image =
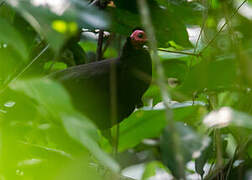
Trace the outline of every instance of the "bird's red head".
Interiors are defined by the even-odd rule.
[[[142,30],[135,30],[131,35],[130,37],[131,41],[131,42],[135,48],[140,48],[147,42],[147,38],[146,33]]]

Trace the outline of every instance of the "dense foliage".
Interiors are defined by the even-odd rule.
[[[141,23],[145,16],[139,2],[144,0],[117,0],[109,1],[103,0],[91,2],[83,0],[0,0],[0,145],[0,179],[107,179],[156,179],[160,176],[165,179],[241,179],[252,179],[252,138],[251,134],[252,126],[252,37],[251,33],[252,23],[252,0],[147,0],[152,22]],[[112,135],[119,137],[118,152],[114,153],[115,145],[110,143],[90,120],[73,107],[70,96],[61,84],[47,78],[48,74],[72,66],[95,61],[99,55],[103,58],[117,57],[126,38],[137,27],[144,27],[152,36],[157,40],[158,58],[152,59],[161,63],[164,76],[165,89],[159,86],[162,79],[157,71],[159,63],[153,63],[153,82],[143,98],[143,107],[137,109],[129,117],[119,124],[119,134],[114,133],[118,127],[112,127]],[[97,41],[103,39],[103,51],[98,51]],[[151,34],[146,28],[153,28],[156,34]],[[156,49],[150,49],[151,54],[155,54]],[[100,33],[99,29],[104,30],[104,34]],[[150,47],[154,47],[150,41]]]

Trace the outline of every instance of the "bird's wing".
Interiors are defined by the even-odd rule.
[[[110,116],[110,74],[111,66],[114,62],[117,68],[120,66],[119,59],[115,58],[82,65],[75,66],[52,74],[50,77],[62,83],[71,95],[71,98],[75,108],[82,112],[88,117],[94,121],[98,127],[102,129],[111,127]]]
[[[113,58],[115,59],[109,59],[91,63],[75,66],[53,73],[48,77],[55,79],[56,79],[63,82],[65,81],[69,81],[78,79],[79,80],[83,80],[96,79],[103,76],[108,76],[110,73],[111,65],[112,63],[119,64],[118,58]]]

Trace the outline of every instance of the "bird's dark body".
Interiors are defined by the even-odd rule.
[[[142,48],[134,48],[129,38],[128,38],[125,44],[122,52],[120,58],[109,59],[91,63],[72,67],[62,71],[57,72],[51,75],[51,77],[58,80],[63,83],[63,84],[70,93],[72,98],[73,103],[78,110],[82,112],[94,122],[101,129],[106,129],[111,127],[116,123],[111,121],[112,115],[112,106],[111,99],[116,99],[116,116],[117,122],[121,122],[125,118],[129,116],[134,110],[136,106],[141,103],[142,96],[149,86],[151,82],[152,70],[151,59],[148,51]]]

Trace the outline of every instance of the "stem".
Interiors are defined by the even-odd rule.
[[[216,165],[215,169],[219,169],[223,168],[222,165],[223,167],[222,146],[221,133],[220,129],[215,129],[214,132],[214,136],[216,148],[217,153],[216,151]],[[216,110],[218,107],[218,98],[216,94],[210,94],[209,97],[210,104],[211,110]]]
[[[215,132],[216,149],[217,151],[216,160],[217,160],[216,164],[216,168],[222,168],[223,164],[222,150],[222,146],[221,135],[220,129],[216,129]]]
[[[195,53],[186,52],[182,51],[175,51],[167,50],[160,48],[157,49],[160,51],[169,52],[170,53],[181,54],[195,56],[197,56],[197,57],[202,55],[198,53],[193,52]]]
[[[203,11],[202,15],[203,21],[201,26],[200,33],[197,39],[194,50],[193,54],[194,52],[195,54],[198,47],[199,43],[199,42],[201,38],[203,33],[206,26],[206,21],[208,17],[208,4],[206,0],[202,0],[203,5],[207,7],[207,10],[205,11]],[[190,60],[189,70],[190,68],[191,70],[192,64],[192,62],[194,58],[192,57]]]
[[[97,61],[100,61],[102,59],[103,53],[102,49],[103,41],[104,30],[100,30],[99,33],[98,40],[97,49],[96,54],[97,52]]]
[[[163,101],[166,108],[166,118],[168,127],[172,137],[172,141],[173,146],[172,147],[175,153],[175,161],[176,159],[178,165],[179,175],[182,179],[185,179],[184,164],[183,156],[182,155],[180,149],[180,139],[175,129],[175,124],[173,118],[173,113],[171,109],[169,108],[170,98],[167,92],[166,84],[165,80],[164,71],[158,55],[157,48],[157,42],[154,34],[154,30],[152,25],[149,11],[148,6],[146,2],[146,0],[138,0],[138,6],[140,11],[141,17],[142,22],[146,31],[148,38],[149,38],[150,46],[153,51],[153,61],[155,65],[157,73],[157,83],[160,89]]]
[[[103,49],[102,54],[105,54],[106,51],[114,37],[114,33],[111,33],[108,39],[105,44]]]
[[[209,42],[201,51],[201,55],[202,53],[202,52],[206,50],[216,39],[217,37],[222,31],[226,26],[228,23],[228,21],[225,22],[225,23],[215,35]],[[234,12],[230,17],[229,19],[231,19],[237,14],[239,9],[248,1],[246,0],[244,0],[240,5]]]
[[[37,60],[40,56],[46,52],[50,45],[48,45],[43,49],[42,50],[29,64],[28,64],[13,78],[5,84],[1,90],[0,89],[0,94],[4,92],[4,91],[9,85],[11,83],[15,81],[22,76],[23,73]]]

